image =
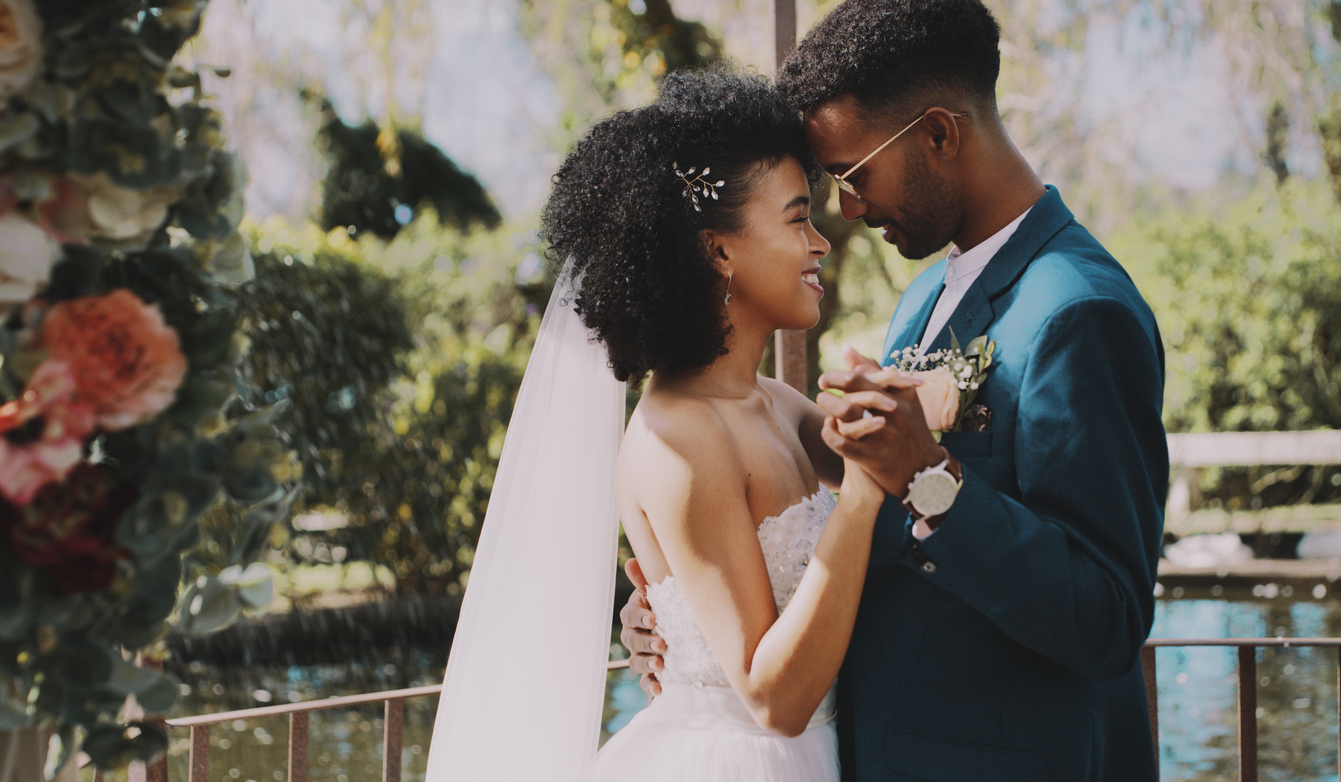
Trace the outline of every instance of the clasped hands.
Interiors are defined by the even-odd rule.
[[[860,465],[887,493],[903,499],[915,473],[940,462],[945,454],[928,428],[916,388],[922,381],[898,370],[882,368],[877,362],[848,347],[843,350],[848,370],[832,370],[823,374],[818,383],[823,391],[815,401],[826,415],[822,431],[823,440],[832,450],[850,462]],[[646,580],[635,558],[626,562],[626,573],[636,590],[621,611],[621,641],[631,652],[630,668],[641,674],[640,686],[650,696],[660,695],[661,687],[655,675],[664,668],[665,641],[652,632],[656,620],[646,599]]]

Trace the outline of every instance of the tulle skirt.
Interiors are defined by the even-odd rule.
[[[829,782],[839,780],[836,733],[833,721],[833,697],[831,693],[800,737],[785,738],[757,726],[733,689],[721,687],[678,685],[663,685],[663,693],[609,740],[597,756],[591,782]]]

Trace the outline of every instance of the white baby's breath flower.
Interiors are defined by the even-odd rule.
[[[43,27],[32,0],[0,0],[0,101],[22,91],[36,75],[43,59],[42,33]]]

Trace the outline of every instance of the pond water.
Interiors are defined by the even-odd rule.
[[[1324,649],[1266,649],[1258,651],[1260,780],[1319,782],[1338,781],[1337,652]],[[1172,648],[1158,651],[1162,781],[1215,782],[1237,780],[1236,651],[1222,648]],[[198,665],[180,673],[192,692],[177,705],[173,717],[439,683],[445,660],[440,650],[398,651],[378,659],[337,666],[208,669]],[[1153,637],[1193,638],[1282,636],[1295,637],[1341,636],[1341,601],[1324,593],[1283,594],[1284,590],[1258,588],[1259,596],[1182,592],[1159,599]],[[380,779],[383,725],[379,706],[311,713],[310,780],[314,782],[369,782]],[[211,781],[283,782],[286,768],[287,717],[218,724],[211,731]],[[423,780],[437,698],[406,701],[403,765],[405,782]],[[604,719],[605,736],[621,728],[646,703],[634,676],[624,670],[610,673]],[[171,780],[187,779],[188,731],[173,730],[169,760]]]

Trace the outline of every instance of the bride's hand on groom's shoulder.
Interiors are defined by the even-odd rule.
[[[661,686],[655,674],[664,669],[664,660],[661,655],[666,651],[665,641],[651,631],[656,621],[646,597],[647,581],[636,558],[630,558],[625,565],[625,571],[635,588],[629,600],[619,613],[622,626],[620,637],[622,643],[631,653],[630,668],[641,675],[640,686],[651,698],[661,694]]]
[[[903,499],[916,472],[941,462],[943,451],[928,428],[916,390],[919,380],[896,370],[875,368],[869,359],[856,364],[849,356],[850,370],[832,370],[823,374],[818,382],[823,391],[815,401],[827,416],[822,433],[825,443],[842,457],[861,466],[889,494]]]

